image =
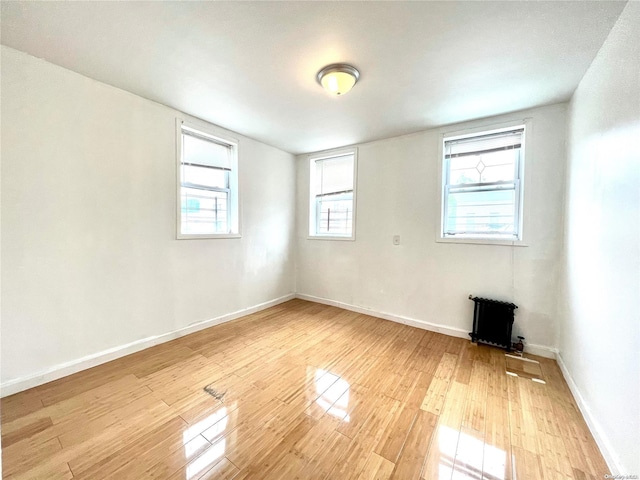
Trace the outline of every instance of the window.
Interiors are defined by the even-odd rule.
[[[178,238],[214,238],[239,236],[237,153],[237,142],[216,136],[178,121]]]
[[[519,241],[522,237],[522,176],[524,161],[525,125],[515,127],[458,136],[445,136],[443,146],[443,174],[442,223],[441,238],[456,238]]]
[[[319,157],[310,157],[310,223],[309,228],[311,237],[354,239],[355,195],[356,149]]]

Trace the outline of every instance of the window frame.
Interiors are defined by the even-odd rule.
[[[207,124],[185,120],[181,118],[176,118],[176,239],[210,239],[241,238],[241,226],[238,161],[239,157],[239,144],[238,140],[220,132],[211,126]],[[182,143],[183,129],[190,131],[193,135],[228,147],[231,152],[230,167],[228,175],[228,188],[211,187],[204,190],[228,193],[227,202],[228,210],[227,214],[230,225],[229,232],[219,233],[181,233],[182,219],[181,193],[183,185],[181,180],[182,154],[183,154]]]
[[[528,218],[528,204],[526,192],[528,191],[528,178],[525,174],[525,165],[531,161],[532,155],[532,123],[530,117],[496,124],[486,124],[466,129],[441,132],[439,140],[438,160],[439,170],[439,223],[436,233],[436,243],[458,243],[515,246],[528,246],[525,240],[526,225]],[[449,186],[447,182],[447,160],[445,156],[445,142],[465,138],[510,131],[523,127],[523,137],[515,189],[517,208],[515,215],[517,224],[517,238],[502,237],[498,235],[482,234],[477,235],[465,234],[445,236],[445,228],[447,201],[447,190]],[[501,182],[491,182],[497,184]]]
[[[309,192],[308,197],[309,206],[308,211],[308,234],[307,239],[320,240],[355,241],[356,235],[357,189],[357,173],[358,149],[354,147],[352,148],[344,148],[319,152],[307,156],[307,165],[309,170],[308,179]],[[351,235],[329,234],[318,233],[318,207],[317,196],[315,192],[315,162],[319,160],[324,160],[337,157],[345,156],[352,155],[353,159],[352,216]]]

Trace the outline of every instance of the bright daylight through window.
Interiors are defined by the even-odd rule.
[[[461,136],[445,137],[443,147],[442,238],[456,238],[510,240],[522,240],[522,177],[524,158],[525,126],[516,127]]]
[[[310,157],[310,202],[309,231],[311,237],[339,238],[354,239],[355,190],[356,150],[350,150],[345,152],[328,156]]]
[[[178,238],[212,238],[230,236],[235,236],[239,233],[238,220],[237,144],[233,141],[214,136],[181,123],[179,129],[179,161]]]

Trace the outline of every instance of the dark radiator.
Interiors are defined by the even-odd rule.
[[[471,337],[472,342],[480,342],[500,346],[511,352],[511,341],[512,327],[514,319],[514,310],[519,307],[511,303],[471,296],[469,298],[474,301],[473,331],[469,333]]]

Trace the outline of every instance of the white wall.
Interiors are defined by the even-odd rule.
[[[176,240],[175,119],[179,112],[2,46],[2,74],[2,383],[26,377],[83,357],[282,297],[294,291],[293,231],[295,202],[295,161],[292,155],[233,133],[238,140],[242,226],[242,239]]]
[[[560,357],[573,384],[574,391],[610,465],[623,474],[640,474],[640,141],[640,6],[630,1],[575,92],[569,107],[567,190],[566,199],[566,238],[560,300],[561,326],[559,338]]]
[[[561,248],[562,206],[564,179],[566,104],[561,104],[375,142],[358,146],[357,222],[355,242],[308,239],[308,161],[305,155],[298,156],[297,188],[297,292],[393,315],[444,326],[444,331],[465,335],[471,330],[473,302],[466,298],[471,294],[512,301],[518,305],[514,332],[525,336],[528,343],[551,347],[555,345],[556,318],[557,260]],[[443,132],[499,123],[532,117],[532,130],[529,134],[533,152],[526,160],[525,231],[526,247],[440,243],[435,242],[439,221],[439,162],[438,146]],[[392,235],[401,235],[401,246],[392,245]]]

